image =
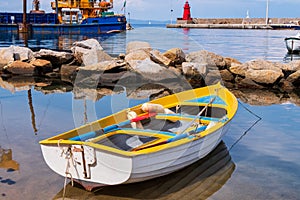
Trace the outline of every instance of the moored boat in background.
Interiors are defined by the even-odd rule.
[[[237,100],[233,94],[220,84],[216,84],[171,95],[151,101],[147,104],[140,105],[124,110],[83,126],[44,140],[40,142],[43,155],[46,162],[51,169],[62,176],[67,176],[77,180],[99,185],[116,185],[143,181],[169,174],[185,167],[195,162],[209,154],[221,141],[223,136],[228,130],[230,121],[234,117],[238,107]]]
[[[289,53],[299,53],[300,51],[300,33],[299,33],[296,35],[291,37],[287,37],[283,40],[285,40],[286,47]]]
[[[93,34],[98,33],[121,32],[126,30],[126,17],[122,14],[116,14],[110,11],[113,7],[113,0],[107,2],[104,0],[76,0],[67,1],[65,0],[57,0],[57,2],[51,2],[51,6],[55,13],[46,13],[39,9],[39,0],[34,0],[33,3],[35,9],[26,14],[26,22],[28,31],[33,33],[66,34],[78,34],[89,33]],[[0,12],[0,32],[17,32],[22,29],[23,23],[23,13],[18,13]]]

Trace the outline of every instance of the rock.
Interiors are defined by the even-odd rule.
[[[130,61],[128,62],[132,69],[136,72],[140,74],[145,78],[156,81],[164,80],[169,79],[176,77],[174,73],[170,71],[166,68],[156,63],[155,63],[148,58],[147,59],[140,61],[134,60],[136,61]]]
[[[129,42],[127,45],[126,52],[126,54],[132,53],[130,52],[134,52],[138,50],[142,50],[148,53],[152,50],[151,46],[148,42],[136,41],[131,41],[133,42]]]
[[[232,65],[243,64],[237,60],[233,58],[227,57],[224,58],[226,65],[227,69],[228,68],[232,66]]]
[[[205,80],[206,85],[210,85],[215,84],[221,81],[222,80],[219,70],[212,70],[208,72],[204,80]]]
[[[231,82],[234,81],[234,77],[231,72],[230,72],[226,69],[222,70],[220,70],[220,74],[223,81]]]
[[[234,63],[231,63],[231,67],[229,69],[230,72],[237,75],[245,77],[246,73],[246,72],[248,69],[247,67],[241,64],[236,63],[232,64]]]
[[[199,51],[190,53],[186,56],[186,61],[191,62],[197,62],[202,64],[206,64],[213,67],[214,66],[218,67],[218,69],[224,69],[226,68],[226,64],[225,59],[221,56],[205,50],[203,50]]]
[[[269,84],[274,84],[279,78],[283,77],[283,73],[281,71],[267,70],[253,70],[251,69],[246,72],[246,78],[250,79],[256,82],[256,83]]]
[[[11,62],[15,61],[16,60],[25,61],[29,61],[34,58],[33,56],[33,52],[29,48],[23,47],[13,46],[9,46],[11,47],[0,49],[0,69],[2,70],[3,67]]]
[[[171,64],[171,60],[165,56],[161,54],[158,50],[153,50],[151,51],[150,52],[150,56],[151,60],[159,64],[164,64],[162,65],[169,66]]]
[[[291,83],[295,86],[299,86],[300,84],[300,70],[297,71],[288,76],[286,80],[287,81]]]
[[[268,70],[277,71],[278,73],[282,73],[282,71],[280,67],[281,67],[281,64],[279,63],[275,63],[270,61],[262,60],[252,60],[254,61],[250,61],[243,64],[246,67],[251,70]]]
[[[13,53],[13,49],[11,48],[4,48],[0,49],[0,69],[3,70],[3,67],[9,63],[14,61]]]
[[[284,77],[281,67],[283,67],[284,66],[279,63],[274,63],[269,61],[261,60],[253,60],[255,61],[250,61],[243,64],[234,64],[228,69],[234,74],[239,75],[243,77],[245,77],[254,81],[257,83],[268,84],[273,84],[280,78]]]
[[[86,49],[91,49],[98,50],[102,51],[103,49],[99,42],[97,41],[99,40],[93,39],[88,39],[86,40],[74,42],[72,46],[75,47],[80,47]]]
[[[171,66],[167,68],[169,69],[169,70],[173,72],[178,76],[181,76],[182,74],[182,69]]]
[[[287,64],[286,65],[287,68],[284,70],[288,71],[286,70],[290,71],[295,72],[299,70],[300,70],[300,60],[294,60],[292,61]]]
[[[237,77],[235,80],[237,84],[238,88],[242,88],[257,89],[263,89],[264,87],[260,85],[259,85],[250,79],[248,78],[243,78]]]
[[[95,64],[99,62],[105,61],[112,60],[112,57],[108,55],[108,54],[101,50],[93,49],[87,49],[80,47],[79,47],[75,46],[77,47],[72,47],[72,51],[74,55],[76,61],[80,64],[84,66],[87,66]]]
[[[113,70],[116,70],[120,68],[125,66],[127,64],[124,62],[120,62],[113,60],[115,61],[104,61],[91,65],[83,67],[78,67],[78,70],[90,71],[101,72]]]
[[[46,60],[40,59],[36,59],[30,62],[34,67],[35,65],[37,72],[37,73],[41,75],[41,74],[45,74],[53,71],[51,62]]]
[[[139,50],[132,52],[126,55],[125,57],[125,61],[127,62],[137,60],[142,61],[140,60],[150,59],[150,55],[143,50]]]
[[[279,84],[281,90],[286,92],[290,92],[294,90],[295,89],[294,85],[290,82],[286,80],[282,79]]]
[[[126,55],[124,53],[120,53],[122,54],[119,54],[118,58],[124,60]]]
[[[180,65],[187,60],[185,58],[186,56],[182,49],[178,48],[173,48],[171,49],[170,49],[162,54],[164,56],[171,60],[171,64],[175,66],[176,65]]]
[[[32,64],[20,61],[14,61],[4,69],[13,74],[24,75],[31,75],[35,74],[35,66],[32,65]]]
[[[72,76],[77,70],[78,66],[76,65],[71,65],[65,64],[61,66],[60,73],[61,77],[68,80],[68,78]]]
[[[40,51],[36,52],[33,53],[33,54],[35,58],[47,60],[51,62],[52,64],[52,66],[60,66],[69,62],[73,59],[73,55],[71,53],[65,52],[59,52],[51,50],[45,49],[41,49]]]
[[[13,52],[15,60],[25,61],[29,61],[33,59],[34,58],[33,53],[34,52],[30,49],[26,47],[12,46],[8,47],[13,49]]]
[[[95,39],[90,39],[86,40],[73,43],[71,50],[72,51],[76,61],[81,65],[86,66],[92,65],[97,63],[100,62],[105,61],[112,60],[112,57],[110,56],[105,52],[104,52],[102,47],[99,42]]]
[[[199,63],[189,62],[183,62],[182,65],[182,70],[184,75],[192,77],[195,76],[205,76],[207,72],[207,68],[206,65],[203,65]]]

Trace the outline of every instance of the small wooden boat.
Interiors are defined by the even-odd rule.
[[[286,47],[289,53],[296,53],[300,52],[300,34],[299,32],[296,36],[290,37],[286,37],[285,40]]]
[[[143,181],[169,174],[185,167],[199,160],[207,155],[220,143],[223,135],[227,132],[229,123],[236,113],[238,106],[237,100],[233,94],[219,83],[214,85],[182,92],[171,95],[151,101],[147,104],[140,105],[124,110],[91,123],[40,142],[43,155],[46,162],[51,169],[60,175],[81,181],[104,185],[115,185]]]

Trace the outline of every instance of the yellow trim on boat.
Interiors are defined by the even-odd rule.
[[[200,139],[216,131],[226,125],[232,119],[236,112],[238,105],[237,100],[232,93],[231,93],[219,83],[214,85],[178,93],[151,101],[150,103],[160,104],[166,108],[175,107],[173,106],[186,104],[193,105],[199,105],[199,103],[183,102],[190,99],[195,99],[199,97],[211,95],[216,95],[222,99],[226,105],[216,105],[227,110],[227,118],[229,119],[224,122],[221,121],[216,123],[216,125],[209,129],[195,135],[195,137],[188,137],[169,143],[133,152],[121,150],[112,147],[106,146],[92,142],[93,140],[98,141],[108,136],[118,133],[134,134],[139,135],[158,137],[159,139],[155,141],[156,143],[172,137],[166,135],[153,133],[146,130],[144,132],[139,130],[132,130],[128,131],[124,130],[116,130],[92,139],[88,141],[72,141],[67,139],[86,133],[97,130],[115,124],[126,121],[127,120],[126,109],[96,121],[58,135],[44,140],[40,141],[41,145],[59,145],[63,146],[80,145],[86,145],[101,150],[125,156],[137,156],[143,154],[148,154],[165,149],[176,147],[192,141]],[[141,109],[141,104],[130,108],[130,110],[136,112],[138,116],[145,113]],[[191,126],[186,132],[194,129]],[[200,120],[201,122],[208,123],[209,121]]]

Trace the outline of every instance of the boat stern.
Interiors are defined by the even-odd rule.
[[[97,149],[93,147],[86,145],[80,145],[76,144],[72,145],[55,145],[41,144],[41,148],[44,159],[47,164],[53,171],[62,176],[77,180],[96,183],[104,185],[114,185],[121,184],[127,181],[131,175],[132,167],[132,160],[130,157],[116,154]]]

